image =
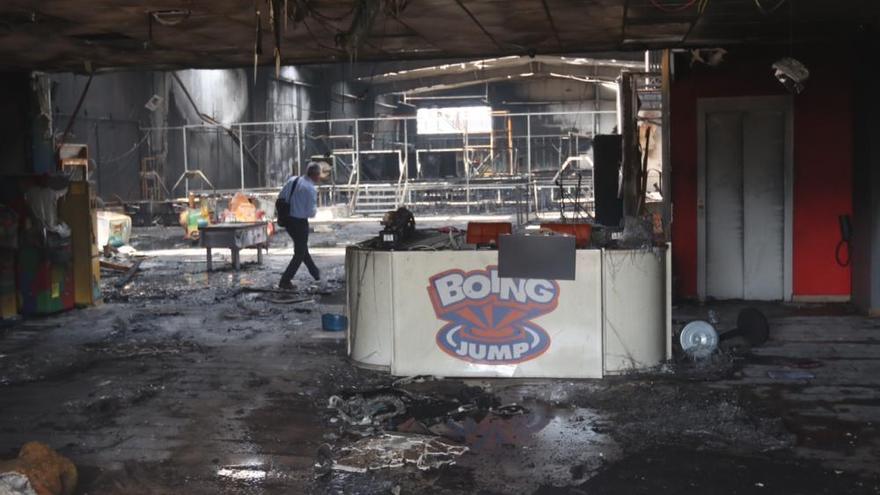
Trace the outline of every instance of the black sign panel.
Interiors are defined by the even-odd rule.
[[[555,236],[501,235],[498,241],[498,255],[499,259],[498,268],[499,276],[506,278],[518,278],[560,280],[575,280],[575,238],[570,236]]]

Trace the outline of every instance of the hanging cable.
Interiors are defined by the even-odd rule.
[[[850,265],[852,258],[852,247],[851,243],[852,235],[852,229],[851,220],[849,215],[844,214],[838,217],[840,229],[840,234],[841,238],[835,249],[835,259],[839,266],[846,267]],[[842,252],[846,252],[846,257],[842,257]]]
[[[130,149],[123,153],[115,157],[109,159],[101,160],[101,164],[105,165],[107,164],[116,162],[125,158],[129,156],[137,150],[140,146],[144,144],[149,136],[151,131],[148,130],[141,139],[134,144]]]
[[[761,0],[754,0],[754,2],[759,11],[764,15],[771,15],[783,5],[787,0],[779,0],[772,8],[767,8],[762,4]]]
[[[706,9],[709,3],[709,0],[701,0],[699,5],[698,8],[698,16],[702,16]]]
[[[88,93],[94,74],[90,70],[88,78],[76,104],[73,112],[69,119],[60,139],[56,144],[56,156],[65,143],[78,115],[85,98]],[[60,167],[60,160],[59,165]]]
[[[681,12],[691,7],[696,4],[697,0],[688,0],[684,3],[672,6],[673,5],[666,5],[662,4],[659,0],[650,0],[651,5],[652,5],[659,10],[669,13]]]
[[[842,267],[846,267],[850,265],[852,256],[851,251],[851,242],[847,239],[841,239],[838,243],[835,250],[835,258],[838,265]],[[845,258],[842,256],[842,252],[847,253]]]

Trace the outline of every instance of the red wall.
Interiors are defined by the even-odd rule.
[[[835,248],[839,240],[838,215],[852,213],[853,120],[852,101],[852,62],[845,57],[846,49],[829,54],[824,51],[808,56],[794,53],[810,69],[811,77],[804,92],[794,97],[794,147],[793,295],[850,295],[850,270],[839,266],[835,260]],[[673,194],[673,268],[676,294],[681,297],[697,297],[697,121],[696,106],[698,98],[773,95],[786,94],[784,88],[773,78],[771,66],[774,60],[787,55],[787,50],[766,49],[758,51],[729,53],[722,65],[716,68],[701,66],[689,68],[686,59],[676,58],[676,78],[671,87],[671,167]]]

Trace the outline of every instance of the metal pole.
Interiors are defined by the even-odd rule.
[[[622,136],[622,183],[623,211],[624,217],[635,217],[639,215],[640,197],[639,199],[640,185],[641,161],[638,155],[639,130],[636,121],[635,101],[637,97],[635,91],[634,74],[624,71],[621,76],[621,87],[620,91],[621,111],[620,119],[621,123],[620,131]]]
[[[242,126],[240,125],[238,126],[239,132],[239,144],[240,166],[240,188],[242,191],[245,189],[244,166],[243,141],[243,137]]]
[[[616,108],[617,130],[617,134],[623,135],[623,92],[622,79],[620,76],[618,79],[618,90],[616,93]]]
[[[355,156],[355,167],[356,181],[356,185],[360,185],[360,174],[359,151],[359,124],[358,119],[354,119],[354,134]]]
[[[265,126],[271,124],[287,124],[306,123],[310,124],[339,123],[351,122],[352,118],[339,118],[337,119],[289,120],[255,121],[243,121],[230,123],[230,125],[255,126]],[[576,111],[536,112],[520,112],[507,114],[512,117],[529,116],[553,116],[574,115],[603,114],[612,115],[616,114],[615,110],[580,110]],[[413,120],[412,117],[404,116],[384,116],[382,117],[359,117],[358,120],[365,121]],[[141,127],[142,130],[172,130],[179,129],[184,126],[151,126],[147,127]],[[216,124],[201,123],[203,124],[186,124],[186,127],[193,128],[216,128]]]
[[[465,126],[463,138],[464,138],[463,156],[463,160],[465,169],[466,179],[466,211],[469,215],[470,211],[470,167],[468,153],[468,138],[467,127]]]
[[[187,129],[185,125],[182,129],[182,134],[183,154],[184,164],[185,186],[185,194],[188,198],[189,188],[189,178],[188,173],[189,169],[188,164],[187,141]]]
[[[404,153],[404,174],[405,180],[408,180],[408,121],[404,120],[403,123]]]
[[[593,84],[594,91],[593,108],[596,111],[600,110],[601,92],[601,84]],[[592,116],[592,139],[596,139],[595,138],[599,131],[599,114],[595,112]],[[598,70],[597,65],[593,67],[594,76],[598,76]]]
[[[303,175],[303,166],[301,152],[301,124],[295,124],[296,128],[296,147],[297,167],[298,175]],[[335,175],[335,169],[330,172]],[[335,183],[335,176],[332,181]]]
[[[671,200],[671,138],[670,111],[671,97],[670,93],[672,62],[672,55],[670,49],[663,49],[662,56],[661,70],[662,76],[661,130],[662,146],[661,177],[660,188],[664,207],[663,212],[664,228],[667,241],[671,241],[671,234],[669,227],[672,221]]]
[[[530,192],[532,179],[531,162],[532,157],[531,148],[531,116],[527,115],[526,119],[527,119],[526,131],[527,141],[527,175],[527,220],[530,216],[531,212],[531,194],[528,194]],[[537,204],[535,206],[537,209]]]

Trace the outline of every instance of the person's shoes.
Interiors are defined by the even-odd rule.
[[[320,281],[321,279],[321,277],[320,270],[316,269],[315,272],[310,273],[314,280],[316,281]]]
[[[283,280],[279,282],[278,287],[283,290],[294,290],[294,285],[290,282],[292,281],[285,281]]]

